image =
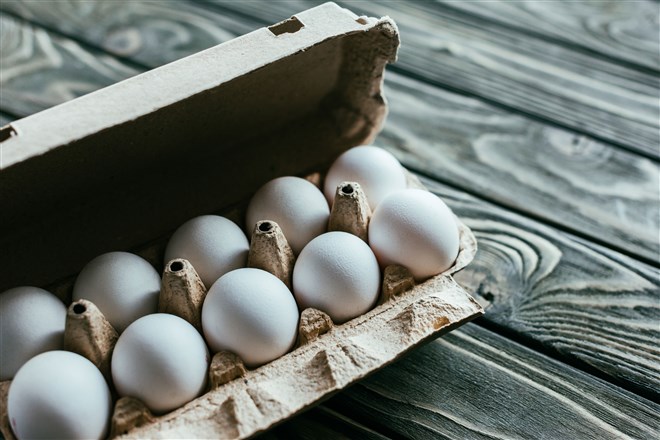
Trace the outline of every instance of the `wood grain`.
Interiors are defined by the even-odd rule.
[[[613,246],[627,253],[657,262],[660,251],[658,232],[660,228],[660,168],[657,163],[584,136],[546,125],[500,110],[476,100],[445,91],[396,74],[387,74],[385,93],[388,98],[390,111],[386,125],[377,142],[395,154],[404,164],[442,181],[503,205]]]
[[[0,112],[0,127],[5,125],[9,123],[15,119],[11,116],[4,113]]]
[[[324,406],[318,406],[310,410],[257,437],[263,440],[272,440],[281,439],[285,440],[294,439],[306,439],[310,440],[327,439],[350,439],[383,440],[389,438],[347,417]]]
[[[395,436],[419,439],[594,439],[657,438],[660,431],[660,406],[512,342],[474,324],[469,324],[414,352],[407,358],[377,373],[328,401],[326,405],[365,424],[388,430]]]
[[[646,395],[660,398],[660,352],[658,345],[660,334],[660,270],[647,266],[602,247],[543,225],[427,179],[423,179],[424,185],[444,199],[453,210],[476,234],[479,246],[476,258],[466,269],[456,275],[456,280],[482,300],[486,310],[485,319],[527,339],[531,339],[569,360],[578,360]]]
[[[34,27],[0,12],[0,69],[2,73],[0,84],[2,91],[0,98],[0,108],[19,116],[25,116],[74,98],[122,80],[139,72],[113,57],[98,51],[87,50],[71,40],[57,37],[42,29]]]
[[[0,10],[4,10],[51,29],[55,29],[71,38],[83,41],[107,52],[136,62],[147,67],[155,67],[197,52],[251,31],[262,26],[228,13],[218,13],[187,2],[156,2],[125,0],[107,1],[11,1],[3,2]]]
[[[374,16],[389,15],[397,22],[403,43],[399,55],[397,68],[440,86],[458,90],[602,140],[610,141],[655,159],[660,158],[659,138],[660,122],[660,80],[656,74],[647,73],[556,44],[464,14],[458,17],[441,4],[428,3],[359,1],[339,3],[357,13]],[[238,10],[266,22],[277,21],[319,2],[302,0],[279,2],[266,9],[256,2],[232,2],[214,0],[212,4],[230,10]],[[636,7],[634,1],[625,6]]]
[[[543,39],[548,39],[595,53],[655,70],[660,69],[660,5],[654,1],[635,1],[633,6],[630,2],[605,1],[541,2],[533,0],[511,1],[466,1],[434,0],[446,9],[458,11],[483,18],[530,34]]]

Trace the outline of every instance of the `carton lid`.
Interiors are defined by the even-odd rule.
[[[372,140],[379,131],[387,112],[381,90],[384,65],[395,60],[399,42],[397,28],[389,18],[359,17],[333,3],[326,3],[286,20],[12,123],[4,131],[6,139],[0,142],[0,240],[1,290],[20,284],[43,285],[76,272],[89,260],[102,252],[130,249],[167,234],[190,217],[215,211],[245,199],[265,181],[280,175],[305,173],[323,166],[343,150]]]

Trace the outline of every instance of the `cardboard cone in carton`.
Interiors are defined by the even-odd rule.
[[[385,268],[384,272],[381,296],[379,300],[379,304],[382,304],[399,295],[411,289],[415,286],[415,281],[410,271],[405,267],[397,265],[390,265]]]
[[[185,259],[175,259],[167,263],[163,274],[158,309],[159,313],[169,313],[180,317],[184,319],[194,326],[200,333],[202,332],[201,317],[201,311],[207,291],[199,276],[189,261]]]
[[[358,182],[342,182],[337,188],[336,193],[329,220],[328,231],[341,231],[350,233],[357,236],[368,243],[368,226],[371,215],[371,210],[367,201],[366,197]]]
[[[297,345],[300,346],[308,343],[331,330],[334,324],[330,317],[325,313],[319,310],[312,308],[306,308],[302,313],[300,318]]]
[[[108,382],[112,383],[110,364],[113,350],[118,338],[118,334],[99,309],[91,301],[80,299],[69,306],[66,317],[63,349],[82,355],[97,366]]]
[[[220,351],[214,355],[209,370],[209,382],[212,390],[237,378],[245,375],[247,371],[243,362],[238,355],[228,351]]]
[[[130,430],[153,422],[155,418],[146,406],[139,400],[133,397],[122,397],[116,402],[112,418],[109,439],[126,433]]]
[[[252,235],[248,258],[247,266],[251,268],[258,268],[269,272],[281,280],[291,291],[292,287],[291,279],[295,260],[295,256],[282,231],[278,224],[271,220],[263,220],[256,223]]]
[[[8,413],[8,396],[9,388],[11,384],[11,380],[10,380],[0,382],[0,432],[5,440],[15,440],[16,438],[13,433],[11,429],[10,424]]]

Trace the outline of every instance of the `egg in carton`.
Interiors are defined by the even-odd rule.
[[[223,351],[215,354],[208,370],[208,389],[203,395],[167,414],[155,416],[138,399],[127,397],[116,400],[110,435],[131,438],[201,437],[245,438],[264,431],[395,360],[423,342],[436,337],[484,313],[478,303],[450,277],[470,262],[476,251],[476,241],[468,227],[458,220],[460,243],[458,257],[450,269],[418,284],[404,266],[385,267],[379,303],[369,312],[336,326],[327,314],[311,308],[301,311],[296,347],[285,355],[255,369],[248,369],[236,354]],[[299,58],[317,57],[332,62],[335,51],[344,50],[338,78],[328,78],[321,68],[310,75],[338,83],[321,91],[333,99],[320,101],[329,108],[332,123],[313,121],[321,139],[331,139],[327,147],[311,155],[300,149],[309,139],[289,135],[290,150],[268,168],[257,167],[268,179],[266,171],[280,173],[292,165],[287,160],[304,156],[301,163],[326,164],[349,146],[368,143],[376,136],[387,110],[380,89],[384,65],[395,58],[398,36],[395,24],[388,18],[359,17],[333,4],[324,4],[268,29],[273,34],[303,48]],[[150,91],[148,73],[109,88],[107,93],[85,100],[75,100],[61,110],[54,109],[15,124],[16,136],[7,143],[8,165],[22,161],[38,165],[38,155],[57,147],[47,142],[61,142],[60,150],[77,141],[96,131],[113,139],[130,133],[150,135],[153,143],[172,143],[173,150],[179,139],[152,119],[141,125],[122,125],[125,115],[118,111],[105,118],[90,113],[90,104],[101,105],[117,102],[110,89],[128,96],[138,90]],[[109,361],[118,335],[93,303],[82,300],[69,305],[65,334],[66,348],[90,359],[110,381]],[[164,268],[159,310],[178,315],[200,330],[200,315],[206,289],[189,261],[173,260]],[[265,219],[254,228],[248,265],[269,271],[290,286],[294,257],[278,225]],[[348,181],[339,186],[328,229],[348,232],[365,239],[371,211],[357,183]],[[155,78],[171,77],[169,70],[195,71],[208,63],[216,48],[171,67],[166,65]],[[40,137],[39,127],[56,128],[60,114],[77,116],[82,120],[60,136]],[[160,102],[157,97],[145,109],[139,101],[128,103],[135,112],[171,111],[180,118],[187,117],[168,102]],[[1,383],[0,427],[7,440],[12,438],[5,407],[9,380]],[[271,45],[273,36],[260,31],[243,37],[255,47]],[[224,78],[205,77],[195,89],[198,98],[202,87],[220,87]],[[303,68],[287,45],[275,47],[292,59],[287,68]],[[154,246],[145,249],[152,262],[160,258],[162,247]],[[69,237],[60,230],[53,243],[43,241],[37,244],[56,246]],[[267,154],[276,143],[263,143],[253,154]],[[242,59],[233,45],[223,52],[220,45],[216,51]],[[68,268],[45,267],[42,279]],[[197,188],[205,187],[192,171],[186,175]],[[420,187],[419,181],[408,174],[408,187]],[[70,290],[70,282],[55,286],[60,293]],[[302,95],[309,93],[316,106],[318,91],[303,90]],[[193,94],[187,82],[179,88],[182,94]],[[308,179],[320,186],[321,180],[319,172]],[[187,119],[201,128],[205,118]],[[200,98],[189,106],[206,106],[204,99]],[[355,43],[340,42],[346,36],[355,36]],[[160,195],[145,188],[156,203]],[[106,218],[90,218],[102,225]],[[52,176],[43,174],[44,186]],[[20,257],[6,264],[21,264]],[[307,37],[299,29],[307,28]],[[323,51],[324,43],[332,50]]]
[[[246,438],[263,431],[312,406],[319,401],[399,358],[411,349],[427,340],[438,336],[482,314],[480,305],[452,279],[451,275],[466,266],[476,254],[476,240],[467,226],[457,219],[460,239],[459,254],[451,268],[417,285],[409,270],[401,266],[385,267],[379,304],[368,312],[343,324],[335,325],[327,314],[314,308],[303,309],[300,317],[297,344],[289,353],[253,370],[247,369],[237,354],[225,351],[214,354],[209,371],[209,392],[169,414],[155,418],[132,398],[122,398],[117,403],[113,425],[113,434],[125,438],[213,437]],[[255,225],[252,237],[248,265],[268,271],[290,285],[295,256],[276,222],[264,220]],[[174,260],[168,263],[163,279],[162,308],[180,316],[200,316],[204,288],[192,267],[186,260]],[[329,229],[365,235],[368,225],[370,209],[358,183],[346,182],[338,187],[337,198],[329,222]],[[409,187],[424,188],[414,176],[409,175]],[[165,298],[176,298],[167,304]]]
[[[153,415],[142,402],[133,397],[122,397],[116,401],[109,437],[133,438],[210,437],[245,438],[263,431],[313,405],[318,401],[394,361],[416,346],[480,315],[483,309],[450,276],[468,264],[476,252],[476,240],[467,226],[458,219],[460,250],[454,265],[443,273],[417,285],[408,268],[393,265],[385,268],[378,305],[365,314],[337,326],[327,314],[314,308],[307,308],[300,314],[297,344],[288,354],[250,371],[236,354],[226,351],[216,352],[209,367],[207,392],[180,408],[159,417]],[[64,339],[65,349],[82,355],[94,363],[111,384],[110,361],[118,335],[93,302],[82,299],[71,304],[68,309]],[[201,331],[201,310],[207,291],[192,265],[186,259],[175,259],[166,264],[159,301],[159,312],[177,315]],[[268,271],[290,286],[295,257],[277,223],[265,219],[254,225],[247,266]],[[357,182],[344,182],[339,186],[329,221],[329,230],[344,231],[366,239],[371,210]],[[6,439],[13,438],[4,409],[2,428]],[[415,177],[408,173],[409,187],[424,188]],[[7,390],[8,381],[3,383],[3,391]]]

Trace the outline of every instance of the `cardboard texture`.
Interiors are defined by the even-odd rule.
[[[171,232],[186,219],[243,201],[262,184],[279,175],[300,175],[320,168],[348,147],[371,141],[379,130],[387,110],[379,91],[385,63],[395,60],[398,37],[394,23],[388,19],[361,19],[333,4],[326,4],[296,15],[304,27],[295,32],[276,35],[266,27],[215,47],[10,124],[17,134],[2,142],[2,167],[0,171],[0,206],[11,207],[0,212],[0,264],[3,269],[0,291],[21,284],[44,285],[78,272],[85,263],[98,254],[117,249],[133,249]]]
[[[330,162],[349,147],[371,142],[382,126],[387,110],[381,89],[384,65],[395,60],[399,42],[396,26],[389,18],[363,18],[328,2],[279,23],[16,122],[2,130],[1,206],[0,231],[2,275],[0,290],[22,284],[47,286],[69,304],[72,279],[87,261],[104,252],[124,249],[138,252],[161,269],[164,243],[180,224],[197,215],[220,212],[242,224],[240,207],[259,185],[281,175],[304,175],[317,184]],[[110,435],[131,438],[245,438],[268,429],[404,355],[409,350],[482,314],[481,306],[450,277],[473,259],[477,243],[471,231],[459,221],[461,248],[453,268],[417,286],[405,267],[387,267],[378,305],[369,312],[337,327],[325,313],[310,308],[301,312],[297,347],[281,358],[249,371],[235,354],[224,352],[216,353],[209,369],[209,392],[170,413],[156,418],[135,398],[117,400]],[[92,303],[72,304],[67,322],[70,348],[92,358],[107,373],[109,357],[117,335]],[[180,315],[198,328],[201,308],[206,291],[187,260],[174,260],[165,266],[159,309]],[[254,230],[250,261],[252,266],[265,267],[288,283],[295,257],[276,223]],[[331,229],[351,231],[365,239],[370,213],[358,184],[347,189],[333,215]],[[13,438],[6,419],[7,382],[0,383],[0,427],[7,438]],[[420,181],[409,175],[409,187],[420,187]]]

